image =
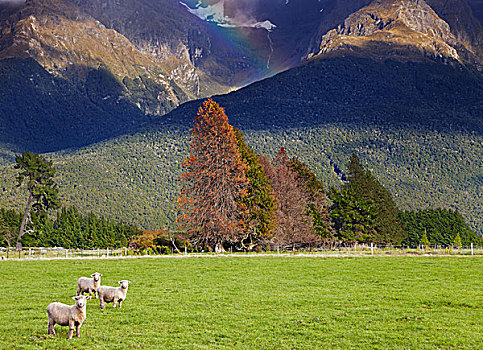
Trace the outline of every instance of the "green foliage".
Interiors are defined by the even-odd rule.
[[[398,210],[394,201],[390,193],[374,176],[370,171],[363,168],[358,157],[354,154],[352,154],[347,166],[347,184],[343,185],[353,196],[365,202],[369,202],[374,210],[374,234],[370,241],[378,243],[390,243],[398,245],[403,241],[405,234],[401,226],[398,222]]]
[[[21,224],[22,219],[22,215],[14,210],[5,210],[4,208],[0,208],[0,246],[4,246],[11,247],[15,241],[18,234],[19,228]]]
[[[372,201],[358,197],[346,187],[343,187],[339,190],[333,189],[328,193],[332,203],[330,210],[336,232],[336,237],[339,242],[349,243],[356,242],[372,242],[375,235],[375,224],[376,212]]]
[[[53,162],[47,160],[40,155],[30,152],[23,152],[22,155],[17,155],[14,168],[19,170],[17,178],[17,186],[20,187],[25,182],[30,196],[33,201],[32,208],[36,211],[44,211],[50,209],[56,209],[59,207],[60,203],[58,199],[58,187],[54,180],[55,170],[53,166]]]
[[[453,245],[458,248],[461,248],[462,247],[462,243],[461,238],[459,234],[460,233],[458,233],[454,240]]]
[[[391,195],[377,179],[372,174],[369,170],[365,170],[361,164],[359,158],[353,153],[347,165],[347,182],[343,184],[340,190],[333,189],[330,194],[332,202],[331,213],[338,231],[338,238],[344,241],[351,241],[400,244],[405,234],[398,222],[398,210]]]
[[[43,212],[33,213],[31,218],[33,230],[23,235],[22,240],[22,245],[30,247],[57,247],[87,249],[98,248],[112,248],[127,247],[130,238],[138,233],[138,229],[134,226],[121,223],[116,223],[103,217],[99,217],[91,213],[86,214],[82,214],[75,208],[63,208],[57,212],[55,219],[51,219]],[[2,222],[12,227],[17,233],[20,226],[22,215],[12,210],[6,210],[2,208],[0,211],[0,228]],[[7,246],[7,241],[0,242],[0,246]]]
[[[390,192],[400,210],[413,210],[442,207],[459,211],[471,229],[481,235],[483,231],[483,194],[481,188],[483,133],[482,77],[460,67],[430,63],[404,63],[390,60],[382,62],[352,58],[313,61],[299,68],[288,71],[215,99],[225,107],[231,122],[243,131],[246,143],[258,154],[275,155],[282,146],[310,167],[326,188],[339,187],[349,156],[355,151],[365,166]],[[174,201],[179,190],[177,176],[181,171],[181,163],[188,153],[188,129],[199,105],[199,101],[187,103],[131,134],[115,138],[80,149],[71,149],[49,155],[56,165],[61,201],[67,206],[75,205],[82,213],[93,212],[115,220],[134,223],[146,229],[175,228]],[[140,124],[136,115],[128,117],[125,110],[108,110],[95,115],[107,123],[98,129],[91,111],[85,110],[93,103],[76,97],[66,102],[57,96],[32,109],[61,111],[69,120],[82,120],[84,128],[95,128],[101,132],[114,131],[128,120]],[[0,206],[19,209],[25,206],[25,197],[15,187],[11,166],[14,159],[10,138],[2,138],[0,148]],[[15,108],[9,109],[1,103],[2,117],[12,116],[0,125],[0,129],[8,127],[7,135],[22,135],[22,140],[31,144],[54,144],[54,137],[42,137],[26,131],[20,134],[18,122],[23,118]],[[38,73],[12,64],[1,67],[15,71],[4,82],[27,81]],[[16,106],[31,106],[24,98],[36,92],[29,90],[22,96],[11,95],[6,84],[2,96],[14,100]],[[83,134],[74,128],[72,133],[58,141],[56,150],[65,146],[65,140],[79,140]],[[62,135],[58,127],[69,129],[69,125],[55,122],[48,135]],[[54,80],[65,94],[77,91]],[[42,87],[48,94],[52,85],[50,77]],[[97,140],[113,135],[102,134]],[[40,126],[46,120],[39,118]]]
[[[239,129],[235,129],[235,134],[242,159],[249,166],[246,174],[249,181],[248,194],[243,200],[246,205],[249,212],[249,225],[253,227],[255,233],[253,239],[257,240],[260,238],[270,238],[273,234],[274,224],[274,218],[275,204],[270,183],[257,154],[247,145],[244,139],[243,134]]]
[[[427,233],[424,233],[421,239],[420,244],[425,247],[430,246],[431,243],[430,242],[426,234]]]
[[[430,209],[414,211],[405,211],[399,213],[399,218],[407,234],[407,238],[402,243],[411,246],[415,246],[421,243],[423,236],[427,234],[427,238],[432,245],[438,245],[447,246],[456,245],[455,242],[459,243],[459,246],[468,246],[472,243],[477,244],[481,244],[481,238],[476,235],[468,226],[459,212],[455,210],[443,209]]]

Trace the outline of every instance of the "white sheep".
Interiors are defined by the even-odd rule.
[[[69,326],[68,339],[71,339],[73,335],[74,327],[76,328],[76,336],[80,338],[80,328],[86,317],[86,307],[87,299],[91,299],[91,296],[86,296],[82,295],[73,297],[71,299],[75,300],[75,304],[71,306],[57,302],[52,303],[47,306],[48,320],[49,318],[48,329],[48,334],[56,335],[54,325],[58,324],[62,326]]]
[[[98,294],[97,291],[100,285],[101,278],[102,274],[97,272],[92,274],[91,275],[92,278],[84,277],[80,277],[77,282],[77,295],[84,294],[82,293],[88,292],[91,297],[92,297],[92,292],[94,292],[94,298],[97,298]]]
[[[101,309],[105,308],[104,302],[108,303],[113,302],[113,308],[115,308],[118,301],[119,303],[119,308],[121,308],[121,304],[123,300],[125,300],[128,288],[128,286],[131,282],[127,280],[119,280],[120,287],[102,286],[98,288],[98,292],[100,304]]]

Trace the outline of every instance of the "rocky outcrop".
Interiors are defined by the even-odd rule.
[[[174,80],[163,66],[139,50],[125,37],[114,30],[108,28],[78,7],[68,1],[60,0],[28,0],[22,7],[4,10],[0,24],[0,59],[17,57],[24,58],[31,57],[43,66],[45,70],[56,76],[62,77],[78,82],[82,86],[91,72],[100,69],[107,71],[125,87],[119,96],[106,96],[106,98],[126,98],[136,105],[147,114],[164,114],[193,96]]]
[[[336,28],[330,31],[322,37],[319,48],[308,54],[305,58],[309,58],[319,55],[339,55],[352,54],[380,58],[396,57],[400,59],[418,60],[425,59],[434,59],[445,62],[458,61],[462,63],[468,63],[468,56],[474,59],[469,63],[478,63],[458,37],[453,33],[449,24],[439,17],[432,7],[422,0],[376,0],[369,5],[350,15]]]

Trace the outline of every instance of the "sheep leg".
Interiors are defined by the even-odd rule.
[[[114,298],[113,301],[113,308],[115,308],[118,301],[118,299]]]
[[[78,323],[76,325],[76,336],[79,337],[80,337],[80,329],[81,325],[82,324]]]
[[[71,339],[72,339],[73,334],[74,330],[74,323],[75,322],[71,321],[69,323],[69,328],[68,337],[66,338]]]
[[[120,309],[121,307],[121,305],[123,300],[121,299],[119,299],[119,305],[118,303],[119,307]]]
[[[100,304],[100,308],[103,309],[105,308],[104,300],[103,297],[99,297]]]
[[[55,333],[54,322],[49,321],[48,328],[48,334],[51,334],[55,336],[57,335]]]
[[[79,296],[81,292],[79,286],[77,289],[77,296]]]

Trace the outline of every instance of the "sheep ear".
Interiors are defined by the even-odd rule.
[[[120,284],[121,284],[122,281],[117,282]]]
[[[94,273],[90,275],[90,277],[94,277],[95,275],[95,273]]]
[[[103,276],[104,275],[100,273],[99,276]]]
[[[72,297],[73,300],[78,300],[79,297],[77,296]]]
[[[127,281],[129,285],[131,282],[131,281]]]

